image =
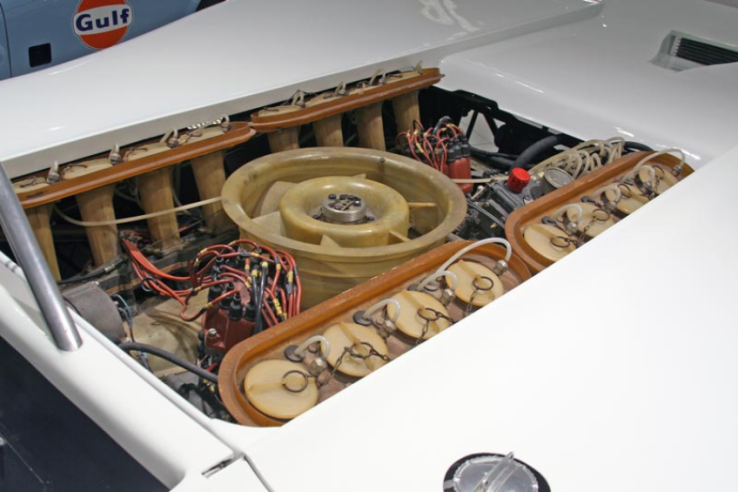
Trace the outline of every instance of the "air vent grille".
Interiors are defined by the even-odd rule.
[[[685,38],[677,39],[675,56],[703,65],[714,65],[738,62],[738,52],[692,39]]]

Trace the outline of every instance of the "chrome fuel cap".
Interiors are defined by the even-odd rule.
[[[493,454],[477,454],[466,457],[458,461],[449,469],[444,482],[444,492],[551,492],[542,476],[526,464],[514,459],[513,452],[507,455]]]

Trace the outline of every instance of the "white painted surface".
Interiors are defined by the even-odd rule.
[[[618,136],[652,145],[659,149],[679,147],[689,153],[690,162],[698,167],[727,151],[735,144],[738,133],[738,64],[720,65],[689,70],[678,73],[651,64],[665,37],[673,30],[720,42],[738,46],[738,10],[700,0],[647,1],[639,0],[606,1],[600,14],[594,18],[487,45],[443,58],[441,69],[447,76],[439,85],[450,90],[465,90],[496,100],[502,109],[565,133],[584,139]]]
[[[438,490],[448,465],[469,452],[513,452],[545,474],[556,491],[722,490],[737,454],[736,402],[730,385],[737,368],[731,285],[738,272],[734,231],[719,228],[738,207],[732,185],[738,181],[737,148],[623,223],[469,320],[438,337],[279,430],[261,431],[205,420],[169,398],[177,396],[128,359],[114,356],[86,322],[82,351],[61,355],[33,324],[38,322],[25,290],[3,267],[0,271],[0,334],[165,484],[187,491],[214,488],[200,473],[239,449],[247,451],[277,490]],[[380,2],[356,4],[326,1],[326,25],[314,26],[303,21],[316,7],[306,2],[275,3],[231,1],[104,53],[0,84],[3,144],[0,152],[16,175],[45,167],[52,159],[67,160],[223,113],[240,111],[287,98],[295,89],[317,90],[370,75],[375,67],[402,68],[423,59],[428,66],[448,53],[597,12],[582,10],[582,1],[543,2],[535,0],[468,3],[449,10],[450,2]],[[582,137],[613,135],[613,121],[634,121],[635,137],[657,144],[682,146],[703,160],[735,142],[735,99],[724,98],[734,66],[673,74],[653,65],[629,74],[633,83],[607,83],[605,75],[637,53],[646,61],[655,54],[642,47],[681,25],[642,34],[663,19],[644,9],[638,26],[623,25],[615,36],[589,20],[448,58],[442,69],[450,74],[445,83],[501,100],[503,108]],[[612,59],[588,71],[577,87],[566,64],[547,63],[533,55],[550,44],[552,52],[595,58],[607,48],[616,49]],[[244,461],[214,476],[233,490],[260,487]],[[725,34],[725,19],[684,15],[701,26],[693,35]],[[275,28],[263,19],[270,18],[302,43],[272,43]],[[504,76],[508,65],[517,76],[494,85],[498,68]],[[537,96],[530,83],[547,84],[545,98]],[[335,23],[335,16],[361,18],[361,22]],[[233,64],[236,54],[248,53],[249,63]],[[615,1],[602,14],[618,19]],[[21,299],[25,310],[13,303],[12,295]],[[686,453],[695,463],[684,466]],[[328,461],[332,474],[322,473]]]
[[[249,453],[276,490],[366,491],[387,490],[440,490],[446,469],[456,460],[473,452],[512,452],[544,474],[554,491],[586,492],[730,490],[734,479],[732,463],[738,461],[738,401],[733,382],[738,371],[734,284],[738,274],[738,229],[728,223],[738,209],[735,185],[738,180],[738,150],[736,146],[729,154],[705,168],[579,250],[468,319],[403,356],[248,448]]]
[[[216,474],[208,478],[201,476],[193,476],[189,479],[182,482],[177,487],[173,488],[171,492],[264,492],[268,491],[251,470],[247,462],[243,460],[239,460]]]
[[[422,60],[426,66],[435,66],[442,55],[500,39],[595,15],[600,7],[585,0],[471,0],[457,3],[445,0],[349,0],[258,2],[254,0],[230,0],[107,50],[30,75],[0,82],[0,104],[2,108],[0,157],[12,177],[47,168],[55,161],[64,162],[163,133],[174,128],[275,103],[289,98],[296,90],[318,91],[371,76],[379,68],[389,71],[410,67]]]

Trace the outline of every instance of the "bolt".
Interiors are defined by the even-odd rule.
[[[442,291],[441,301],[444,306],[447,306],[454,300],[455,296],[455,292],[449,288],[447,288]]]
[[[328,198],[332,200],[335,200],[337,198],[336,194],[329,194]]]
[[[214,338],[218,336],[218,333],[216,329],[215,328],[211,328],[207,330],[207,334],[209,338]]]
[[[310,364],[308,370],[311,375],[316,376],[320,375],[324,371],[328,369],[328,365],[325,359],[321,357],[314,359]]]
[[[396,330],[397,329],[395,324],[392,320],[388,319],[385,319],[380,329],[388,336],[393,334]]]
[[[121,154],[118,152],[111,152],[109,155],[109,160],[110,164],[115,165],[122,163],[123,161]]]

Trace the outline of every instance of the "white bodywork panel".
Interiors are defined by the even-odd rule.
[[[738,64],[714,65],[676,72],[651,64],[665,37],[674,30],[709,40],[738,47],[738,11],[726,6],[699,0],[675,0],[666,2],[635,0],[606,1],[598,17],[491,44],[444,58],[441,69],[447,76],[439,85],[450,90],[465,90],[497,101],[502,109],[565,133],[584,139],[620,136],[628,140],[640,141],[658,149],[678,147],[686,151],[690,162],[697,168],[731,148],[738,134]]]
[[[477,452],[510,453],[542,472],[554,491],[589,492],[721,490],[734,479],[731,464],[738,459],[735,439],[738,434],[738,403],[732,383],[738,369],[734,282],[738,274],[738,230],[725,222],[736,208],[735,184],[738,180],[738,146],[604,234],[476,314],[377,371],[249,448],[249,453],[276,490],[372,491],[381,490],[441,490],[445,471],[458,459]]]
[[[78,318],[85,345],[76,353],[60,353],[35,325],[42,324],[25,287],[5,266],[0,266],[0,334],[165,485],[181,490],[261,490],[260,482],[243,458],[207,479],[201,473],[224,460],[245,452],[276,490],[440,490],[447,467],[468,453],[511,451],[543,473],[557,492],[719,490],[732,480],[728,463],[735,461],[738,405],[729,382],[738,369],[731,286],[738,275],[737,232],[724,224],[736,209],[737,147],[663,196],[508,295],[280,429],[255,429],[209,420]],[[651,144],[685,148],[697,166],[736,143],[735,65],[673,73],[647,63],[672,28],[728,42],[737,35],[725,27],[733,15],[698,18],[701,11],[730,8],[699,0],[674,2],[691,27],[634,0],[615,0],[605,8],[585,0],[477,0],[461,3],[442,0],[358,2],[263,2],[231,0],[114,48],[46,71],[0,83],[2,159],[13,177],[158,134],[223,114],[244,111],[288,98],[296,90],[316,91],[371,76],[376,69],[399,70],[423,60],[427,67],[441,62],[445,88],[472,91],[499,101],[501,108],[583,138],[619,135]],[[586,57],[588,69],[580,76],[573,59]],[[642,14],[626,20],[619,2]],[[613,58],[596,62],[604,50]],[[363,22],[335,22],[344,17]],[[618,68],[629,76],[615,77]]]
[[[426,67],[436,65],[444,54],[595,15],[600,7],[584,0],[472,0],[458,4],[439,0],[389,0],[365,1],[325,0],[317,4],[300,0],[269,2],[230,0],[107,50],[41,72],[0,82],[0,105],[3,109],[0,132],[3,137],[0,158],[12,178],[49,167],[54,161],[65,162],[164,133],[171,129],[267,105],[289,98],[296,90],[317,91],[369,77],[378,69],[389,71],[412,67],[422,59]]]

